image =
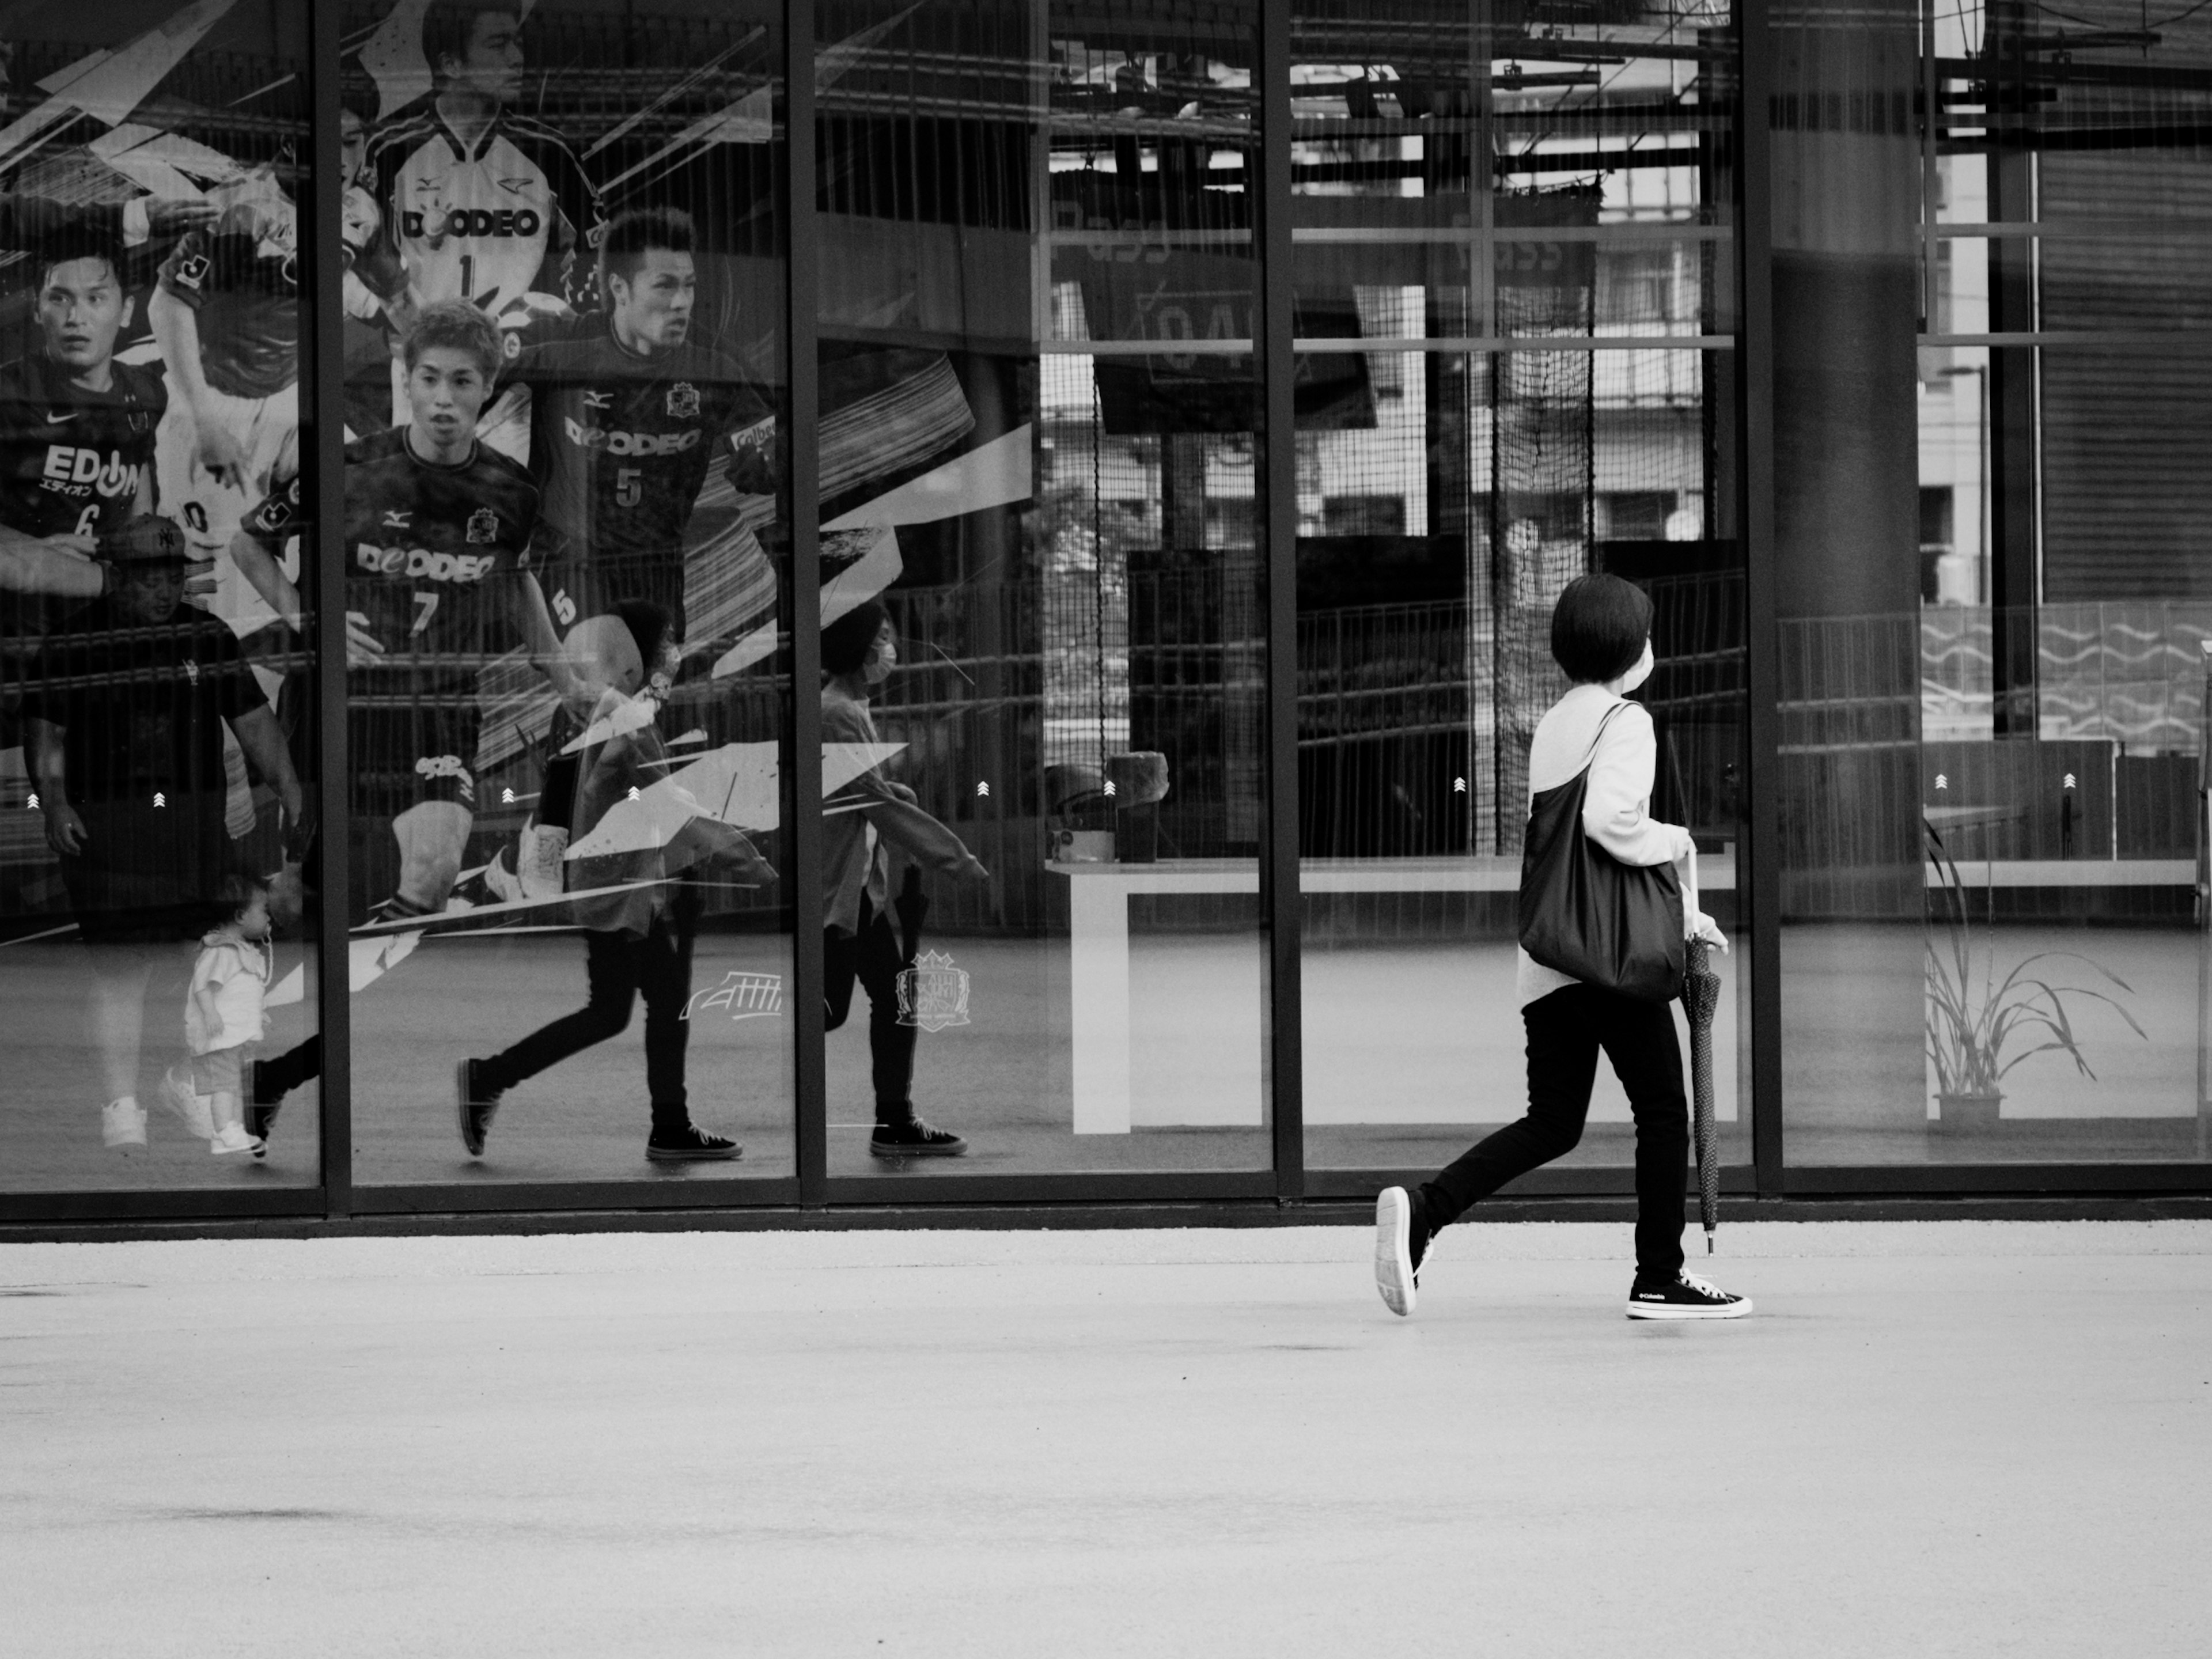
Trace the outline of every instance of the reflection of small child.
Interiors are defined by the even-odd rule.
[[[268,884],[257,878],[231,876],[224,880],[221,896],[234,908],[230,921],[204,935],[193,971],[185,1012],[186,1036],[191,1053],[193,1092],[210,1099],[213,1127],[210,1152],[217,1155],[250,1152],[259,1157],[265,1144],[245,1131],[241,1103],[243,1073],[265,1030],[264,1000],[271,973]]]

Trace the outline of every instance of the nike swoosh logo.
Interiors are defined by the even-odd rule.
[[[50,424],[61,424],[75,420],[82,411],[75,410],[59,412],[50,411],[46,416],[46,422]]]

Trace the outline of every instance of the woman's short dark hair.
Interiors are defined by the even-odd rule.
[[[1551,652],[1563,671],[1576,684],[1603,683],[1623,675],[1637,664],[1650,635],[1653,609],[1649,595],[1626,580],[1610,574],[1588,574],[1571,580],[1555,605],[1551,624]]]
[[[847,675],[860,670],[889,617],[882,604],[871,599],[821,629],[821,659],[823,671],[833,675]]]

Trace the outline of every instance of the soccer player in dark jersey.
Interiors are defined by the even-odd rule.
[[[774,496],[774,411],[736,362],[691,335],[698,293],[693,221],[679,210],[650,209],[622,212],[609,225],[597,262],[605,310],[572,321],[542,324],[514,339],[507,378],[531,392],[531,466],[544,489],[543,570],[555,616],[562,626],[629,599],[662,606],[684,633],[684,532],[719,444],[728,443],[738,493]]]
[[[520,9],[510,3],[473,4],[445,0],[423,18],[423,53],[436,79],[428,103],[375,136],[366,165],[380,223],[355,266],[404,327],[410,306],[465,298],[496,316],[523,309],[532,293],[575,302],[581,295],[571,289],[588,272],[576,258],[597,245],[605,216],[597,194],[568,143],[551,127],[514,112],[524,76]]]
[[[465,301],[424,307],[402,348],[411,422],[346,447],[344,507],[349,742],[357,826],[389,822],[391,837],[365,836],[363,871],[397,866],[389,896],[373,908],[386,918],[441,911],[458,874],[474,816],[477,667],[521,640],[560,685],[559,646],[539,587],[527,564],[539,507],[538,484],[522,467],[479,444],[472,434],[502,354],[496,325]],[[276,559],[304,517],[297,477],[248,514],[230,551],[257,590],[295,628],[301,622],[298,592]]]
[[[119,254],[104,248],[68,251],[46,263],[35,311],[40,348],[0,372],[0,553],[16,574],[46,577],[9,586],[94,597],[101,591],[101,574],[88,564],[75,578],[56,555],[88,562],[101,538],[155,507],[155,434],[166,405],[166,392],[153,373],[114,361],[114,343],[133,310],[118,274]]]

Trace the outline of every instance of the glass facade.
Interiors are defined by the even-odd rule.
[[[1054,1200],[1351,1199],[1440,1164],[1523,1105],[1513,962],[1528,732],[1563,687],[1547,644],[1551,602],[1575,574],[1614,571],[1655,601],[1656,814],[1693,830],[1702,904],[1729,934],[1713,1074],[1728,1190],[1763,1194],[2204,1188],[2212,1042],[2204,758],[2212,742],[2212,560],[2201,480],[2209,15],[1970,6],[1340,3],[1340,0],[583,0],[50,3],[13,8],[0,52],[0,1219]],[[1582,1144],[1525,1191],[1626,1191],[1628,1110],[1607,1073]]]

